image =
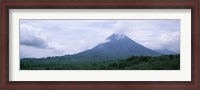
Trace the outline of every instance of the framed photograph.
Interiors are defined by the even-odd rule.
[[[160,1],[150,0],[109,0],[93,1],[87,0],[83,1],[79,0],[53,0],[47,1],[43,0],[29,1],[18,0],[1,1],[1,58],[1,89],[5,90],[9,89],[46,89],[76,89],[80,90],[85,89],[107,89],[105,90],[116,89],[153,90],[199,90],[199,64],[199,16],[199,0],[164,0]]]

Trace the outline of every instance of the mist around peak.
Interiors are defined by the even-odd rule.
[[[107,40],[118,40],[126,38],[128,38],[125,34],[119,33],[113,33],[109,38],[108,36]]]

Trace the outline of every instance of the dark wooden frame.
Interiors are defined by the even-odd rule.
[[[200,76],[199,49],[199,38],[200,32],[199,34],[200,17],[199,6],[200,0],[81,0],[33,0],[35,1],[27,0],[5,0],[1,2],[1,20],[0,25],[1,33],[0,31],[1,43],[0,42],[1,50],[0,65],[1,69],[0,80],[1,85],[0,89],[4,90],[17,89],[21,90],[44,89],[42,90],[51,89],[79,89],[84,90],[93,89],[97,90],[98,89],[105,89],[109,90],[114,89],[120,89],[149,90],[200,90],[200,81],[199,74]],[[192,44],[191,42],[192,48],[192,81],[167,81],[169,82],[163,81],[9,81],[9,24],[9,9],[191,9],[192,11]]]

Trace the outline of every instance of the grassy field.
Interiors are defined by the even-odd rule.
[[[126,59],[122,60],[81,60],[70,60],[66,59],[63,57],[52,57],[36,59],[32,58],[25,58],[20,60],[20,70],[180,70],[180,55],[164,55],[155,57],[147,56],[132,56]]]

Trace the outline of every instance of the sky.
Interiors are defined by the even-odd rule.
[[[90,49],[101,43],[105,42],[105,39],[114,33],[119,34],[124,34],[133,40],[142,45],[153,50],[168,49],[175,52],[180,53],[180,20],[167,20],[169,19],[161,20],[163,19],[157,20],[136,20],[131,20],[20,20],[20,58],[39,58],[51,56],[60,56],[68,54],[74,54],[86,50]]]

